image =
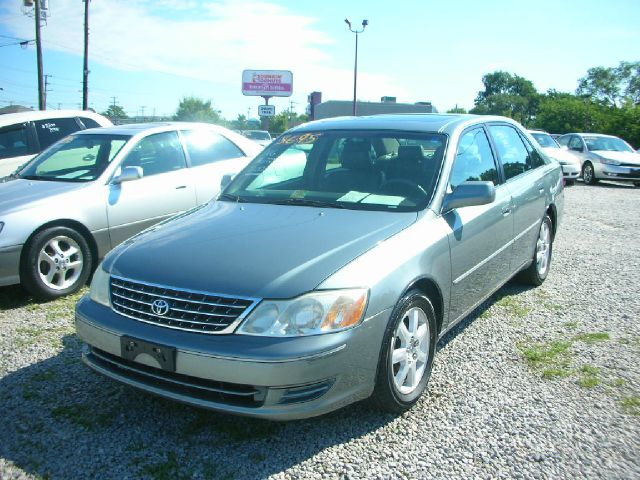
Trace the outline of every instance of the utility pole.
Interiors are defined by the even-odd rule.
[[[44,108],[41,110],[46,110],[47,98],[47,94],[49,90],[49,84],[50,86],[48,79],[53,75],[46,74],[44,76],[43,74],[44,80],[44,102],[43,100]]]
[[[40,9],[41,9],[40,0],[35,0],[35,12],[36,46],[37,63],[38,85],[38,104],[39,110],[46,110],[46,104],[44,87],[43,76],[42,48],[41,44],[40,17],[41,14]]]
[[[115,96],[111,97],[112,101],[112,106],[115,108],[117,105],[117,98],[118,97]]]
[[[83,75],[83,110],[88,110],[88,77],[89,73],[88,64],[88,53],[89,31],[89,6],[90,0],[84,0],[85,5],[84,12],[84,52]]]

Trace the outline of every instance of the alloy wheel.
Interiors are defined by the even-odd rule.
[[[428,319],[424,311],[416,306],[406,311],[395,330],[391,346],[390,359],[394,385],[397,391],[405,395],[413,392],[418,386],[425,372],[426,364],[429,358],[430,336]]]
[[[43,283],[48,287],[55,290],[62,290],[71,287],[78,279],[82,273],[84,262],[82,251],[78,243],[68,236],[57,236],[50,239],[41,250],[38,257],[38,273]]]
[[[536,265],[539,276],[544,277],[548,269],[551,251],[551,232],[548,223],[544,219],[541,225],[536,247]]]

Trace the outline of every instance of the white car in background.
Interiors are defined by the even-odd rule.
[[[112,126],[111,122],[105,117],[90,111],[76,110],[46,110],[44,111],[30,111],[0,115],[0,177],[4,177],[12,173],[36,155],[59,140],[74,132],[90,128]]]
[[[581,172],[581,165],[579,157],[567,150],[562,148],[554,138],[549,133],[538,130],[527,130],[543,149],[546,154],[560,163],[562,168],[563,177],[568,185],[572,185],[579,176]]]
[[[640,155],[626,142],[620,138],[612,135],[585,133],[569,133],[563,136],[557,141],[562,145],[566,145],[568,151],[580,158],[582,166],[582,177],[586,185],[594,185],[600,180],[607,180],[632,182],[636,187],[640,187]]]

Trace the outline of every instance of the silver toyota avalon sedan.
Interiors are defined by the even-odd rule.
[[[229,413],[282,420],[316,416],[369,397],[375,406],[398,413],[415,404],[427,386],[438,339],[513,276],[539,286],[549,273],[554,235],[560,222],[564,199],[561,167],[549,159],[522,126],[506,118],[463,115],[385,115],[332,119],[308,123],[282,134],[229,183],[216,201],[144,231],[109,253],[96,272],[89,293],[79,301],[76,311],[76,330],[86,344],[82,360],[99,373],[143,390],[189,404]]]
[[[225,128],[205,124],[176,122],[159,124],[139,124],[86,130],[70,135],[51,146],[6,181],[0,183],[0,286],[20,283],[39,299],[51,299],[74,292],[84,285],[98,261],[109,250],[132,235],[163,219],[206,202],[218,194],[222,174],[240,171],[263,147]]]

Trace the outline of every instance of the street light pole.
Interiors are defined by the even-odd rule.
[[[345,23],[347,24],[350,31],[355,34],[355,55],[354,68],[353,107],[353,111],[352,115],[355,116],[357,115],[357,73],[358,51],[358,35],[363,32],[368,24],[368,20],[362,20],[362,30],[353,29],[351,23],[348,19],[344,19]]]

